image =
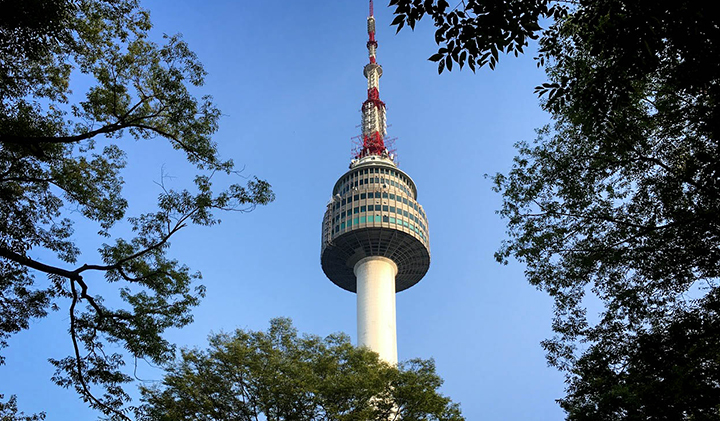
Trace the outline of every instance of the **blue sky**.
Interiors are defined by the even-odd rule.
[[[350,158],[351,138],[359,133],[360,106],[367,93],[362,69],[366,61],[366,1],[262,2],[240,1],[143,1],[152,14],[154,37],[181,32],[209,72],[205,86],[196,92],[213,95],[224,116],[216,140],[223,157],[232,158],[245,174],[269,180],[277,196],[276,202],[247,214],[226,214],[218,227],[186,229],[174,239],[170,254],[203,273],[208,295],[195,312],[195,324],[168,334],[180,346],[205,346],[207,334],[237,328],[264,330],[272,317],[291,317],[300,331],[320,335],[343,331],[355,338],[355,296],[327,281],[319,264],[321,219],[334,182],[346,171]],[[468,420],[552,420],[564,415],[553,401],[563,395],[562,375],[547,366],[539,342],[550,335],[551,299],[525,282],[522,265],[512,261],[507,267],[495,263],[492,255],[505,237],[504,222],[495,213],[501,202],[485,175],[510,169],[516,141],[534,139],[534,129],[548,122],[548,116],[540,111],[533,88],[546,80],[529,53],[519,58],[502,57],[496,71],[456,71],[438,76],[435,64],[426,59],[436,51],[429,20],[414,30],[393,34],[391,10],[380,0],[376,5],[378,61],[384,68],[379,95],[387,104],[390,137],[395,137],[401,168],[415,179],[430,224],[431,268],[420,284],[396,296],[399,359],[434,358],[445,384],[441,390],[459,404]],[[70,353],[65,307],[47,318],[33,322],[31,329],[11,338],[5,366],[0,367],[0,393],[18,394],[21,408],[29,412],[47,410],[49,420],[96,419],[74,393],[51,384],[52,368],[46,359]],[[188,187],[194,173],[183,157],[160,140],[137,142],[129,138],[120,143],[128,152],[129,167],[124,175],[131,214],[151,210],[159,191],[160,171],[170,174],[169,187]],[[79,225],[75,237],[85,251],[79,263],[97,262],[95,227]],[[161,374],[140,364],[138,375],[145,380],[158,380]]]

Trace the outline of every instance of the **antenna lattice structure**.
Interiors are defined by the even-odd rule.
[[[364,68],[364,75],[367,79],[367,99],[363,102],[361,110],[362,114],[362,122],[361,122],[363,145],[356,158],[360,158],[371,154],[376,155],[387,153],[385,145],[385,138],[387,133],[386,106],[379,96],[379,80],[382,75],[382,68],[377,62],[376,53],[378,46],[375,36],[375,20],[373,10],[373,2],[370,0],[369,15],[367,18],[367,24],[368,40],[366,44],[368,52],[369,62]]]

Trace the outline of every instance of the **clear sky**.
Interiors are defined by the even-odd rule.
[[[332,0],[268,2],[246,1],[144,0],[154,23],[153,35],[182,33],[209,73],[206,84],[197,94],[211,94],[224,115],[216,139],[223,157],[232,158],[245,174],[269,180],[277,196],[276,202],[247,214],[225,214],[221,226],[185,229],[174,239],[170,254],[203,274],[208,296],[195,311],[195,324],[170,332],[170,338],[182,346],[205,346],[208,333],[239,328],[265,330],[271,317],[290,316],[300,331],[320,335],[343,331],[355,338],[355,295],[338,288],[325,277],[320,266],[320,223],[335,180],[348,169],[352,137],[359,133],[360,107],[366,95],[365,62],[367,0]],[[525,281],[521,264],[499,265],[492,258],[504,237],[504,223],[496,213],[501,201],[484,175],[509,170],[517,141],[535,139],[534,129],[548,122],[532,89],[546,80],[529,53],[519,58],[502,57],[496,71],[455,71],[438,76],[435,64],[426,59],[436,51],[430,21],[395,36],[387,0],[376,2],[378,61],[384,68],[379,97],[387,103],[389,137],[395,137],[401,166],[415,181],[430,224],[431,268],[422,282],[396,296],[399,359],[434,358],[445,383],[442,391],[460,404],[467,420],[555,420],[564,416],[554,401],[563,395],[562,375],[547,367],[539,341],[550,336],[551,300]],[[5,366],[0,367],[0,393],[19,395],[19,407],[28,412],[47,410],[49,420],[96,419],[72,391],[61,389],[50,382],[53,370],[46,358],[69,355],[66,306],[46,319],[35,321],[29,330],[11,338]],[[120,143],[128,150],[129,167],[124,175],[131,214],[151,210],[159,191],[160,171],[171,174],[170,187],[181,188],[190,185],[194,173],[183,157],[160,140],[137,142],[129,138]],[[97,262],[95,227],[79,225],[75,237],[85,251],[79,263]],[[159,380],[160,374],[141,365],[137,375],[145,380]],[[100,289],[104,282],[99,276],[93,283]]]

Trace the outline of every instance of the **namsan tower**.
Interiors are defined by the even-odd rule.
[[[375,23],[372,0],[370,0],[370,12],[367,19],[369,63],[363,69],[368,82],[367,97],[362,106],[362,143],[350,164],[350,168],[335,184],[322,223],[321,263],[324,272],[331,281],[345,290],[357,293],[357,326],[358,344],[377,352],[385,362],[397,364],[396,314],[395,293],[409,288],[419,282],[428,271],[430,260],[428,222],[423,208],[417,201],[417,188],[411,178],[397,166],[394,155],[386,148],[386,106],[379,96],[379,80],[383,72],[376,59]]]

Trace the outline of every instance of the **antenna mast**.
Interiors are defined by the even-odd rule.
[[[376,63],[376,52],[378,44],[375,38],[375,23],[373,7],[373,0],[369,1],[369,15],[367,19],[368,34],[369,38],[366,45],[368,50],[369,62],[364,68],[364,75],[368,81],[367,99],[363,102],[362,109],[362,133],[363,145],[361,150],[357,156],[359,158],[369,155],[387,155],[387,151],[384,140],[386,136],[387,128],[385,103],[379,99],[379,79],[382,75],[382,67]]]

